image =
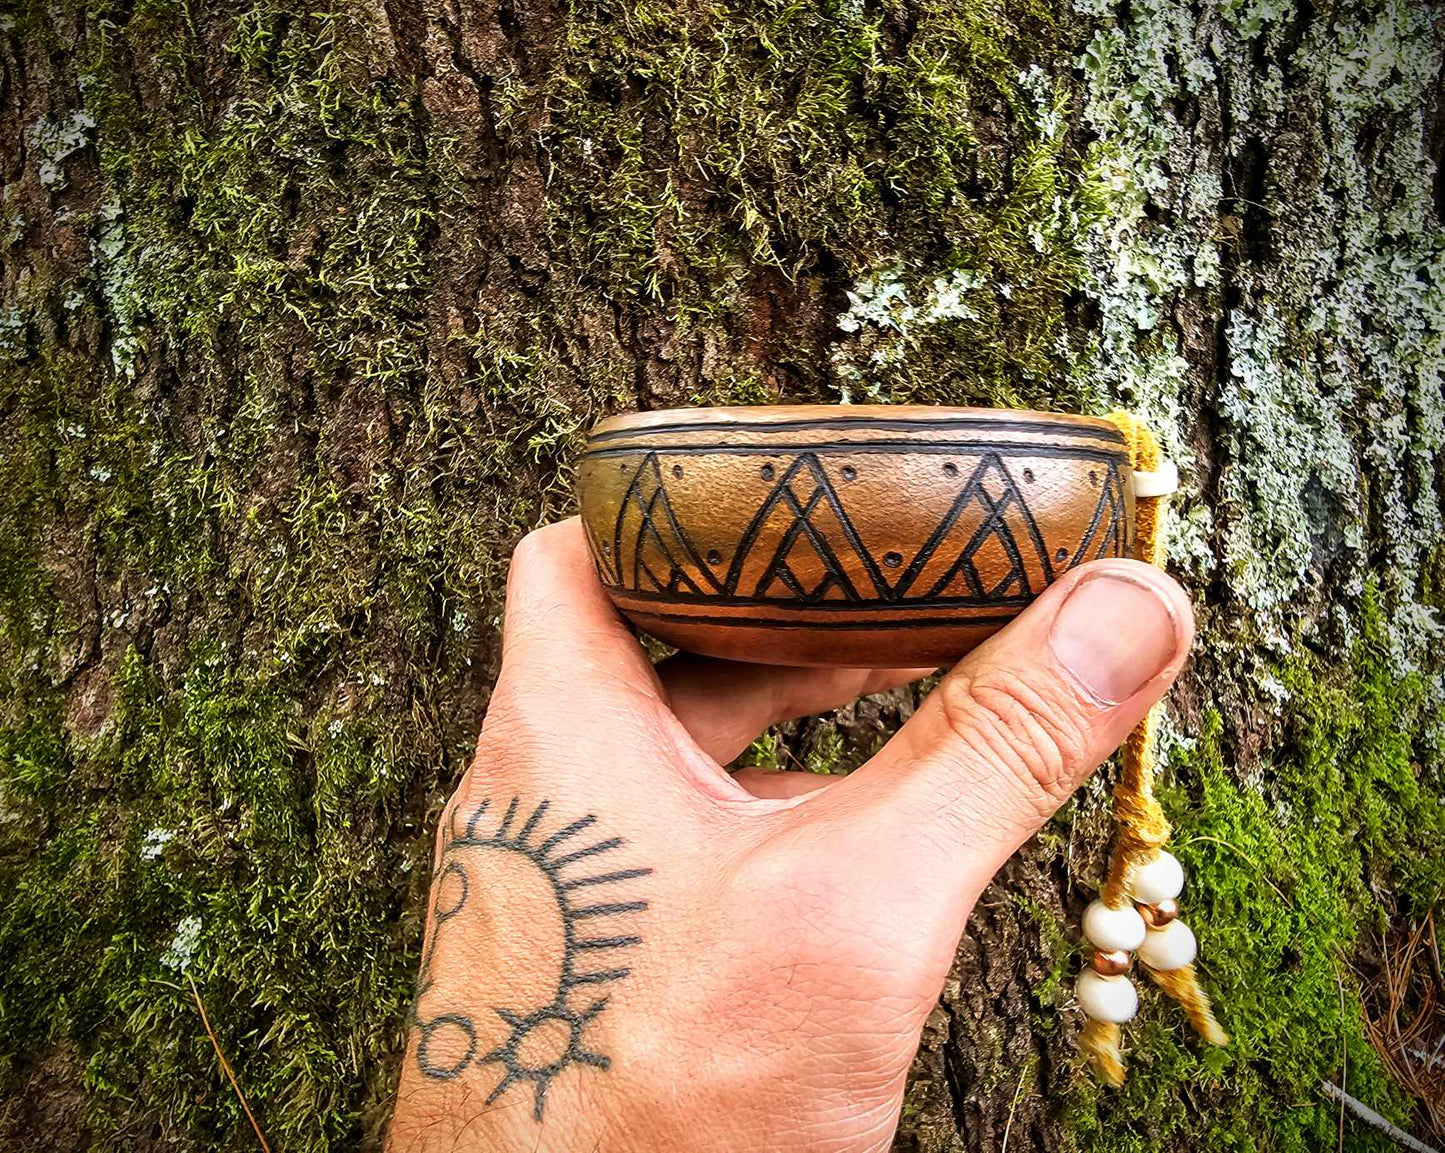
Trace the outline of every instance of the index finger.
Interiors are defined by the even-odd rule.
[[[661,688],[648,656],[606,596],[590,556],[579,518],[575,517],[530,532],[514,550],[509,573],[503,628],[503,677],[543,686],[567,703],[577,703],[577,694],[623,690],[661,699]]]

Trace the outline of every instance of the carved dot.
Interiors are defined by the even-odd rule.
[[[883,558],[884,564],[891,568],[897,568],[901,563],[903,558],[900,553],[890,551]]]
[[[1023,477],[1026,483],[1034,483],[1035,479],[1035,475],[1032,469],[1026,467],[1023,472]]]
[[[619,471],[626,471],[627,466],[626,462],[620,462],[618,466]]]
[[[1089,475],[1088,473],[1090,484],[1097,487],[1098,481],[1098,477],[1096,471],[1090,470]]]
[[[1057,549],[1055,556],[1055,563],[1062,563],[1068,558],[1068,550],[1064,548]]]
[[[610,556],[611,552],[611,547],[610,543],[603,543],[601,547],[602,547],[602,551],[605,556]]]
[[[682,478],[683,474],[683,467],[679,464],[675,464],[672,468],[672,473],[675,478]]]
[[[852,466],[845,466],[842,470],[842,475],[844,479],[850,481],[855,479],[857,475],[856,469]]]
[[[711,565],[719,564],[722,559],[720,553],[716,549],[712,550],[709,550],[706,556],[707,562]]]
[[[956,464],[950,462],[943,465],[943,470],[946,476],[951,477],[956,477],[958,474],[958,468]]]
[[[770,464],[765,464],[761,470],[762,479],[766,481],[771,481],[774,476],[774,467]]]

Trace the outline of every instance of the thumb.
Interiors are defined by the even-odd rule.
[[[966,910],[1002,864],[1120,744],[1177,677],[1193,636],[1192,611],[1183,590],[1156,567],[1132,561],[1111,560],[1083,566],[1055,584],[1005,628],[955,666],[897,735],[866,765],[800,807],[830,823],[833,848],[854,851],[886,873],[902,868],[912,877],[952,878],[951,898]]]

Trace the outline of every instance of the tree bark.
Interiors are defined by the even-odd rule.
[[[0,880],[0,1147],[251,1148],[253,1137],[194,1012],[189,976],[273,1146],[314,1150],[374,1143],[385,1126],[417,956],[431,825],[473,742],[494,673],[506,557],[522,533],[569,510],[569,463],[592,421],[613,410],[707,403],[870,401],[1139,410],[1184,470],[1171,562],[1199,606],[1200,648],[1170,707],[1166,802],[1191,879],[1184,902],[1233,1047],[1206,1055],[1167,1005],[1146,995],[1124,1091],[1101,1092],[1077,1067],[1069,992],[1078,963],[1077,917],[1101,878],[1109,839],[1107,772],[1016,857],[979,904],[914,1069],[897,1143],[910,1150],[1310,1147],[1335,1139],[1337,1114],[1311,1095],[1322,1079],[1429,1137],[1365,1040],[1380,933],[1438,911],[1445,877],[1440,658],[1445,341],[1445,16],[1423,0],[971,1],[342,0],[328,5],[117,2],[22,5],[0,19]],[[784,729],[747,756],[847,772],[909,713],[915,698],[902,691]]]

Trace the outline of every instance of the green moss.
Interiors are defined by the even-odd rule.
[[[1072,385],[1063,386],[1074,350],[1065,331],[1065,298],[1083,282],[1083,236],[1098,212],[1077,158],[1068,151],[1066,106],[1070,98],[1068,82],[1041,67],[1049,55],[1034,53],[1025,68],[986,70],[994,103],[1007,107],[1012,146],[1007,166],[994,164],[973,136],[975,128],[998,131],[998,122],[981,110],[976,83],[968,96],[955,80],[942,104],[952,123],[936,126],[936,152],[946,154],[952,148],[969,157],[969,194],[942,176],[930,206],[947,222],[964,210],[945,250],[932,246],[896,247],[888,263],[875,264],[848,294],[848,308],[837,320],[843,335],[832,355],[837,387],[844,399],[1046,407],[1078,405]],[[1024,32],[1016,42],[1040,46],[1048,39],[1056,52],[1068,26],[1040,9],[1026,13],[990,14],[996,30],[1000,20],[1020,20],[1039,40]],[[991,64],[1001,57],[998,45],[977,45],[980,60]],[[958,174],[962,164],[940,163],[939,173]],[[989,34],[975,26],[971,34],[985,40]]]
[[[1147,1149],[1187,1135],[1211,1148],[1315,1150],[1336,1140],[1339,1108],[1317,1092],[1322,1079],[1338,1082],[1348,1069],[1348,1090],[1400,1124],[1409,1121],[1407,1098],[1389,1079],[1365,1036],[1351,959],[1361,936],[1377,933],[1390,918],[1419,916],[1445,893],[1445,810],[1438,764],[1422,770],[1415,745],[1439,720],[1422,711],[1421,685],[1390,671],[1384,622],[1373,594],[1365,599],[1360,636],[1345,667],[1333,669],[1315,657],[1298,657],[1282,673],[1296,704],[1283,747],[1263,769],[1260,790],[1241,790],[1225,764],[1220,717],[1213,716],[1191,753],[1180,757],[1179,776],[1191,787],[1170,789],[1164,800],[1176,827],[1173,848],[1189,871],[1189,922],[1199,936],[1203,977],[1232,1041],[1227,1048],[1204,1050],[1160,994],[1146,992],[1141,1022],[1130,1029],[1129,1082],[1117,1093],[1081,1082],[1069,1106],[1081,1147],[1102,1150]],[[1352,1128],[1351,1148],[1388,1150],[1386,1139]]]
[[[31,1062],[57,1050],[74,1054],[82,1070],[87,1124],[100,1147],[125,1147],[127,1127],[159,1124],[170,1139],[249,1149],[254,1140],[216,1064],[178,965],[196,980],[218,1034],[274,1144],[292,1148],[350,1147],[384,1100],[414,971],[416,923],[406,911],[429,791],[463,747],[435,706],[440,687],[464,682],[484,616],[474,607],[498,549],[477,546],[475,520],[436,513],[445,484],[375,439],[382,423],[339,419],[329,406],[344,386],[382,406],[392,392],[421,392],[426,338],[420,319],[435,177],[423,171],[424,144],[407,97],[357,71],[367,32],[344,14],[291,22],[279,8],[254,10],[234,31],[240,93],[219,112],[195,86],[202,49],[180,9],[145,3],[129,13],[97,12],[83,43],[63,43],[64,22],[27,25],[80,73],[104,191],[88,219],[91,265],[31,278],[0,368],[6,419],[0,433],[0,685],[6,698],[0,736],[0,882],[11,896],[0,919],[0,1095],[11,1096]],[[141,104],[119,73],[143,54],[155,103]],[[358,474],[333,472],[334,438],[356,435]],[[498,517],[487,532],[514,531]]]
[[[1053,1010],[1067,998],[1066,981],[1075,968],[1080,950],[1070,943],[1067,927],[1056,917],[1036,901],[1016,894],[1014,901],[1027,916],[1037,932],[1042,943],[1044,953],[1050,964],[1049,973],[1032,990],[1033,999],[1048,1011],[1052,1020],[1058,1019]]]
[[[919,5],[904,47],[890,9],[826,3],[810,7],[780,2],[757,5],[710,4],[683,17],[664,5],[574,4],[559,66],[531,85],[508,76],[498,134],[522,157],[536,149],[548,158],[548,249],[585,274],[577,288],[609,301],[654,300],[667,307],[673,345],[696,349],[707,359],[708,399],[776,399],[782,364],[808,389],[877,395],[882,388],[898,400],[1016,395],[1021,373],[1037,396],[1056,372],[1063,295],[1075,286],[1081,265],[1071,246],[1072,220],[1057,109],[1067,90],[1048,81],[1040,108],[1019,80],[1029,65],[1055,59],[1063,23],[1054,5],[1028,0]],[[897,259],[907,264],[906,281],[972,269],[990,282],[965,315],[909,333],[862,331],[838,344],[831,366],[818,365],[816,334],[784,314],[759,330],[755,299],[759,280],[773,277],[780,295],[827,324],[836,297],[823,275],[830,266],[857,277]],[[546,376],[555,340],[539,339],[529,320],[504,311],[483,319],[479,337],[499,364],[532,350],[532,371]],[[627,387],[614,350],[590,348],[577,368],[598,397]],[[567,287],[548,287],[549,308],[562,324],[586,304]],[[769,390],[756,389],[758,339],[767,343]],[[1016,160],[978,142],[984,135],[1021,143]],[[522,113],[541,102],[552,110],[540,129]],[[906,343],[907,358],[888,350]]]
[[[754,767],[775,770],[784,768],[781,762],[782,743],[776,729],[770,729],[755,739],[749,747],[738,759],[738,767]]]
[[[806,741],[803,764],[806,771],[819,774],[831,774],[837,770],[845,753],[845,743],[843,735],[834,724],[821,724],[811,728]]]
[[[401,821],[406,782],[427,762],[372,724],[299,717],[283,687],[228,668],[213,653],[195,652],[184,677],[168,679],[131,649],[120,672],[113,726],[70,764],[61,763],[49,735],[7,740],[5,796],[27,795],[26,767],[47,762],[51,777],[64,777],[66,797],[97,796],[30,860],[9,870],[15,895],[0,926],[7,963],[0,1006],[11,1046],[66,1042],[84,1048],[91,1118],[102,1133],[140,1097],[170,1124],[207,1132],[244,1131],[234,1100],[225,1092],[196,1093],[195,1086],[216,1085],[217,1072],[180,968],[197,980],[218,1033],[275,1140],[335,1141],[356,1130],[365,1093],[384,1098],[386,1060],[400,1044],[399,1026],[412,967],[401,913],[411,849],[377,841],[370,831]],[[188,920],[198,932],[184,949],[176,943]]]

